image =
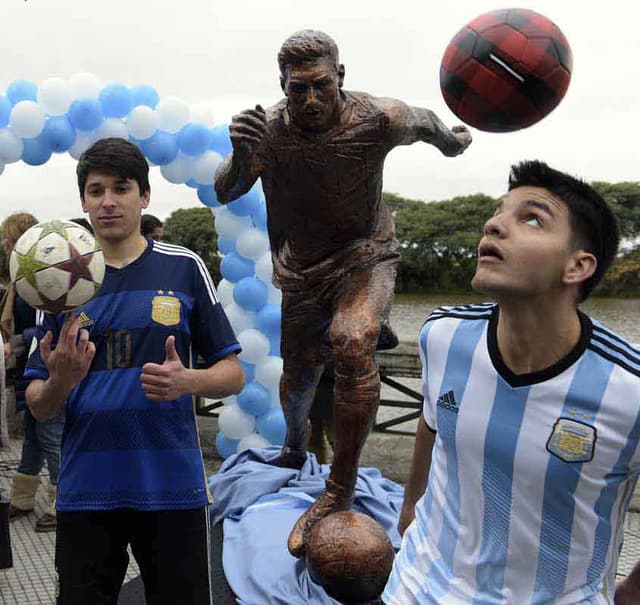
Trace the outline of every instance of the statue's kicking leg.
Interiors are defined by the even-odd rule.
[[[295,556],[303,556],[309,533],[316,522],[332,513],[350,509],[353,500],[359,460],[362,449],[373,424],[379,402],[380,382],[374,355],[380,329],[380,324],[392,296],[395,273],[395,261],[376,266],[372,271],[352,277],[339,301],[330,331],[335,367],[334,416],[334,457],[324,491],[296,523],[289,537],[288,544],[289,551]]]

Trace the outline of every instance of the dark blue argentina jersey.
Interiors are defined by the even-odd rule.
[[[75,310],[96,346],[96,354],[88,374],[72,392],[67,403],[65,429],[63,434],[61,468],[57,496],[57,508],[64,511],[127,508],[150,510],[195,508],[207,504],[209,497],[196,424],[192,396],[184,396],[172,402],[149,402],[141,388],[141,368],[146,362],[164,363],[166,337],[174,334],[177,353],[186,367],[194,367],[199,355],[205,367],[241,349],[219,302],[207,269],[197,255],[183,247],[149,241],[147,249],[136,261],[121,269],[107,267],[103,285],[95,298]],[[25,377],[47,379],[48,373],[37,347],[28,360]],[[64,317],[47,315],[38,329],[38,338],[52,329],[56,341]]]

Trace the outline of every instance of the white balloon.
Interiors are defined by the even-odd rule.
[[[214,217],[215,215],[215,228],[219,237],[230,239],[236,239],[240,234],[244,230],[251,227],[251,218],[248,216],[237,216],[225,207],[215,208]]]
[[[283,368],[283,361],[281,357],[270,355],[256,366],[255,375],[255,379],[271,391],[278,391]]]
[[[185,101],[177,97],[170,96],[160,101],[157,106],[156,110],[159,117],[159,129],[172,133],[176,132],[190,120],[190,113],[189,108]]]
[[[177,184],[185,183],[190,177],[192,169],[192,160],[184,154],[179,153],[174,160],[168,164],[161,166],[160,169],[161,173],[166,180],[172,183]]]
[[[263,333],[256,329],[246,329],[238,334],[238,340],[242,348],[239,358],[248,363],[257,364],[263,362],[268,355],[270,347],[270,343],[268,338]]]
[[[206,104],[203,103],[190,106],[190,121],[195,124],[202,124],[210,128],[214,126],[214,116],[211,107]]]
[[[158,128],[159,120],[159,116],[155,110],[145,105],[141,105],[134,108],[127,117],[127,125],[130,135],[135,138],[141,140],[145,140],[149,138],[155,133]]]
[[[256,419],[254,416],[247,414],[237,405],[225,405],[220,412],[218,419],[219,430],[227,437],[231,439],[240,439],[252,433],[255,429]]]
[[[98,128],[93,131],[93,137],[95,141],[105,138],[115,137],[118,138],[128,139],[129,132],[125,123],[120,118],[106,118]]]
[[[268,284],[268,304],[271,304],[280,306],[282,302],[282,291],[271,284]]]
[[[45,122],[45,116],[43,110],[36,102],[29,100],[19,102],[12,108],[9,121],[9,125],[14,134],[22,138],[32,138],[36,137],[42,132]]]
[[[225,313],[235,333],[237,334],[245,330],[255,328],[256,322],[256,314],[243,309],[233,301],[232,303],[224,307]]]
[[[24,146],[22,141],[13,132],[6,128],[0,129],[0,162],[3,164],[9,164],[18,161],[22,155]]]
[[[256,262],[255,267],[256,276],[262,281],[266,284],[271,284],[273,275],[273,268],[271,252],[267,252],[262,255],[259,258]]]
[[[268,447],[272,444],[261,435],[257,433],[253,433],[248,435],[240,440],[237,447],[237,451],[238,453],[245,450],[253,448],[261,449]]]
[[[225,307],[234,303],[233,292],[234,284],[226,279],[222,278],[216,287],[216,291],[221,304]]]
[[[72,93],[70,85],[66,80],[56,77],[45,79],[38,88],[38,102],[46,114],[53,116],[59,116],[65,114],[68,110],[72,101]]]
[[[215,179],[215,173],[217,168],[223,159],[221,155],[216,152],[209,150],[194,159],[192,176],[198,184],[203,185],[213,184]]]
[[[88,98],[93,99],[97,99],[102,86],[101,82],[94,74],[86,72],[73,74],[69,81],[72,97],[75,99]]]
[[[269,240],[267,234],[258,229],[253,227],[242,231],[236,240],[236,249],[238,253],[247,258],[254,260],[260,259],[269,249]],[[270,283],[270,279],[262,281]]]
[[[237,403],[237,396],[235,395],[231,395],[221,400],[224,405],[227,406],[236,405]]]
[[[76,133],[76,137],[75,141],[73,145],[69,150],[69,154],[76,160],[78,160],[83,152],[87,150],[95,141],[95,131],[87,132],[80,132],[80,131]]]

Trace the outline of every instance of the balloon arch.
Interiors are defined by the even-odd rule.
[[[247,377],[245,389],[236,397],[227,398],[219,416],[219,432],[216,439],[217,450],[223,458],[247,448],[283,444],[286,426],[280,404],[278,389],[282,368],[280,353],[280,292],[271,284],[272,268],[266,225],[266,211],[264,197],[259,183],[238,200],[223,207],[218,201],[213,186],[215,169],[231,148],[227,125],[214,125],[212,113],[207,106],[190,106],[177,97],[160,98],[156,90],[147,84],[131,87],[118,83],[102,85],[94,74],[80,73],[68,79],[50,78],[37,85],[25,79],[10,82],[5,95],[0,95],[0,175],[6,164],[20,161],[33,166],[45,164],[54,153],[69,153],[75,160],[96,140],[107,137],[123,137],[137,144],[152,166],[159,166],[162,176],[171,183],[184,184],[197,191],[198,200],[213,210],[219,249],[222,254],[221,271],[223,278],[217,287],[220,300],[242,346],[240,357]]]

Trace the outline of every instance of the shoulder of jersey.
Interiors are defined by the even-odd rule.
[[[426,319],[425,323],[447,318],[451,318],[471,320],[488,320],[496,306],[496,302],[487,302],[453,306],[441,306],[434,310]]]
[[[640,379],[640,349],[638,345],[633,345],[617,334],[600,323],[591,319],[593,327],[591,338],[588,345],[588,348],[607,360],[618,365]]]

